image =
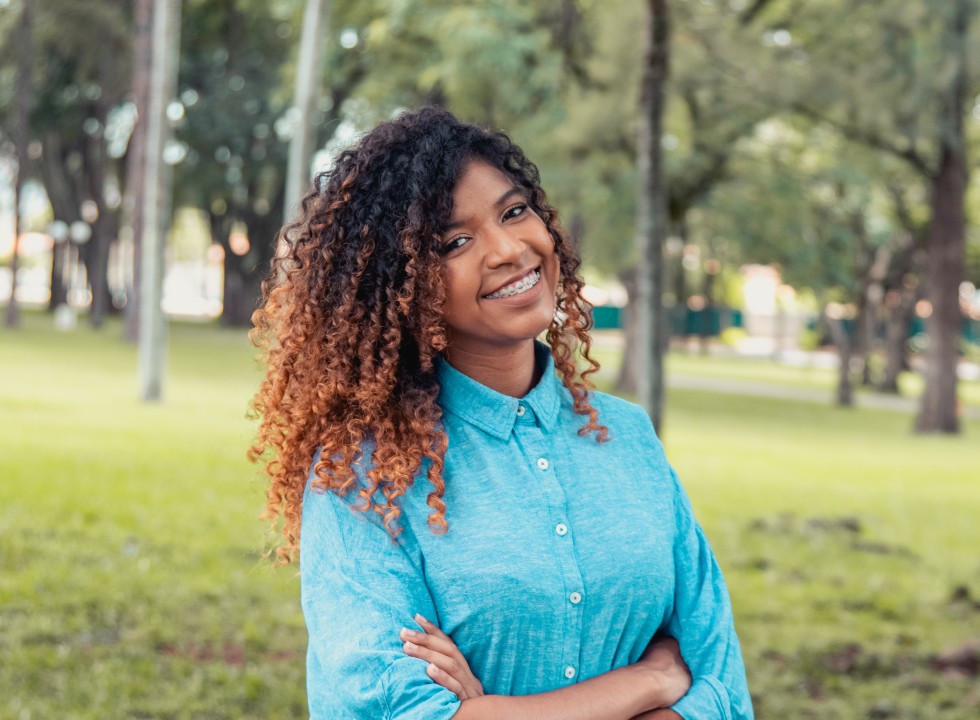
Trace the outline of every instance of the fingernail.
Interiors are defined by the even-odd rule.
[[[425,617],[420,614],[416,614],[414,617],[418,622],[427,624],[431,624]]]
[[[408,628],[403,627],[400,631],[400,637],[404,638],[408,638],[415,637],[418,633],[415,631]]]
[[[405,642],[404,645],[404,650],[407,652],[415,651],[416,650],[418,646],[413,643],[409,642]]]

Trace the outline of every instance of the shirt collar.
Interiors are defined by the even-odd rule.
[[[544,430],[549,432],[555,423],[560,403],[561,381],[556,376],[550,347],[535,340],[535,362],[545,370],[537,385],[525,396],[519,399],[498,392],[481,384],[455,369],[442,357],[437,359],[437,375],[440,388],[439,403],[444,410],[450,412],[473,425],[500,439],[508,438],[515,423],[519,405],[523,404],[532,411]]]

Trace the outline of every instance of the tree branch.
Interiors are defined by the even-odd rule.
[[[769,4],[771,0],[755,0],[749,8],[740,16],[739,21],[740,25],[745,26],[749,25]]]
[[[909,163],[912,167],[924,177],[930,180],[934,177],[936,171],[928,163],[913,147],[901,148],[872,130],[840,121],[801,102],[792,102],[789,107],[792,111],[808,119],[828,124],[836,130],[847,139],[890,154]]]

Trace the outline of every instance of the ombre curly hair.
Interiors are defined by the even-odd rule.
[[[434,360],[447,349],[447,331],[441,315],[445,294],[440,236],[450,219],[453,189],[468,163],[476,158],[500,170],[521,190],[552,236],[560,267],[555,316],[546,334],[557,372],[572,396],[575,411],[588,418],[579,432],[604,442],[608,433],[588,399],[589,377],[599,366],[590,356],[591,307],[582,295],[583,281],[578,274],[580,263],[560,227],[556,211],[547,204],[537,168],[507,136],[464,123],[443,109],[427,108],[383,122],[338,156],[332,168],[315,176],[314,189],[302,200],[300,218],[283,227],[269,276],[263,284],[263,303],[253,315],[252,342],[261,350],[267,371],[250,409],[261,422],[248,458],[262,464],[270,480],[264,517],[281,526],[282,538],[276,552],[282,563],[297,557],[304,489],[316,453],[314,488],[356,498],[355,509],[377,512],[393,539],[399,533],[400,500],[427,462],[429,525],[434,532],[446,532],[443,468],[447,443],[437,399],[439,390]],[[352,467],[365,447],[373,447],[365,479],[359,479]],[[578,351],[587,367],[579,372],[574,352]]]

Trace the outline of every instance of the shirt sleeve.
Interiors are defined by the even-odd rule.
[[[453,717],[460,704],[457,696],[428,678],[425,661],[405,655],[398,632],[403,627],[419,629],[413,618],[417,612],[437,623],[434,605],[423,578],[420,555],[407,529],[394,543],[373,512],[356,512],[333,492],[312,491],[309,481],[304,495],[300,547],[300,567],[302,606],[309,636],[307,659],[307,688],[311,720],[378,718],[386,720],[440,720]]]
[[[674,470],[669,469],[673,485],[676,532],[674,543],[675,589],[674,608],[666,629],[667,633],[678,640],[682,656],[690,669],[693,681],[690,690],[671,708],[687,720],[751,720],[754,716],[739,642],[735,631],[730,597],[720,569],[700,526],[695,520],[689,499]]]

